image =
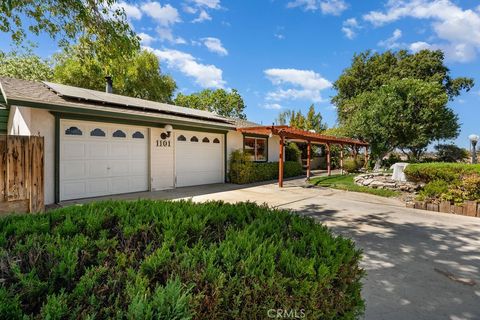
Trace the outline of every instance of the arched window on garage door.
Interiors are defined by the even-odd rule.
[[[78,127],[72,126],[65,130],[65,134],[68,135],[75,135],[79,136],[83,135],[83,133]]]
[[[217,138],[216,137],[213,141],[214,144],[219,144],[220,142],[221,141]]]
[[[118,138],[126,138],[126,136],[125,132],[124,132],[121,130],[116,130],[112,135],[113,137]]]
[[[179,137],[178,135],[177,141],[186,141],[186,140],[185,136],[181,135]]]
[[[194,136],[189,140],[192,142],[198,142],[199,141],[197,137],[195,136]]]
[[[104,137],[106,136],[105,132],[101,129],[99,128],[97,128],[95,129],[90,132],[90,136],[100,137]]]
[[[204,143],[208,143],[211,141],[206,137],[204,137],[202,141]]]

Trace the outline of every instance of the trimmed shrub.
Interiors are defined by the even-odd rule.
[[[480,164],[472,165],[473,164],[450,163],[422,163],[420,164],[411,164],[406,167],[404,171],[406,176],[409,181],[426,183],[437,180],[442,180],[448,182],[453,182],[461,180],[462,176],[475,173],[480,175]]]
[[[309,218],[251,203],[231,204],[216,202],[197,204],[186,201],[175,202],[140,200],[127,202],[102,202],[64,208],[44,214],[5,217],[0,219],[0,272],[2,280],[0,287],[0,317],[10,319],[40,318],[107,319],[266,319],[270,309],[304,310],[306,319],[354,319],[363,312],[364,303],[361,297],[361,279],[364,273],[359,264],[361,254],[352,241],[332,234],[328,229]]]
[[[286,144],[285,149],[285,160],[288,161],[300,161],[300,160],[302,153],[297,144],[292,142],[290,142]]]
[[[278,179],[279,163],[277,162],[253,162],[249,160],[248,156],[241,151],[238,150],[231,153],[230,160],[230,166],[229,177],[231,183],[242,184]],[[293,177],[302,175],[303,171],[301,163],[297,161],[286,161],[284,164],[284,178]]]
[[[423,200],[428,199],[441,197],[443,194],[447,192],[450,186],[451,185],[447,182],[443,180],[435,180],[426,184],[420,192],[418,198],[419,200]]]
[[[343,168],[346,172],[350,173],[354,173],[359,171],[363,166],[365,162],[357,159],[349,158],[350,159],[345,159],[343,163]]]

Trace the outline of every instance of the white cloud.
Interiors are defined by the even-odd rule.
[[[360,29],[360,27],[356,19],[354,18],[350,18],[346,20],[345,20],[342,25],[342,31],[348,39],[352,40],[352,39],[356,37],[356,30]]]
[[[140,20],[142,17],[142,13],[140,9],[137,6],[129,4],[123,1],[119,1],[121,2],[114,3],[112,6],[114,10],[117,9],[122,9],[124,10],[126,14],[128,19]]]
[[[183,8],[184,12],[191,14],[195,14],[198,10],[195,8],[191,6],[184,6]]]
[[[141,7],[142,11],[149,16],[154,19],[162,26],[167,27],[172,25],[181,21],[179,14],[177,9],[173,7],[169,4],[163,6],[157,2],[146,2]]]
[[[466,62],[474,59],[480,47],[480,12],[469,9],[465,10],[449,0],[439,0],[435,1],[423,0],[410,0],[396,1],[390,0],[385,11],[372,11],[362,17],[367,21],[371,22],[374,26],[380,26],[406,18],[422,19],[431,21],[431,26],[435,34],[443,43],[434,44],[434,46],[444,48],[448,59]]]
[[[207,38],[202,38],[201,41],[202,41],[204,46],[211,52],[215,53],[221,56],[225,56],[228,55],[228,51],[224,48],[222,43],[220,39],[212,37],[205,37]]]
[[[173,44],[184,44],[188,43],[183,38],[174,36],[171,29],[169,28],[157,27],[156,31],[159,37],[159,40],[163,42],[165,41],[169,42]]]
[[[197,6],[202,7],[206,7],[212,9],[219,9],[220,7],[220,0],[192,0]]]
[[[280,33],[276,33],[275,32],[274,37],[280,40],[284,40],[285,38],[286,37],[282,34]]]
[[[282,106],[280,104],[276,103],[268,103],[263,106],[266,109],[274,110],[278,110],[282,109]]]
[[[432,45],[426,42],[420,41],[412,43],[409,45],[409,49],[414,52],[418,52],[419,51],[428,49],[432,49]]]
[[[403,45],[397,42],[402,36],[402,31],[399,29],[395,29],[392,35],[392,36],[385,40],[379,42],[378,45],[384,47],[388,49],[395,49]]]
[[[163,50],[147,48],[156,54],[162,62],[164,60],[169,68],[178,70],[185,75],[194,79],[195,83],[204,88],[224,88],[226,83],[223,79],[223,71],[215,66],[211,65],[203,64],[197,61],[197,59],[190,54],[181,51],[169,49],[163,49]]]
[[[274,91],[267,93],[266,99],[271,101],[292,100],[303,99],[315,102],[322,102],[321,91],[331,87],[332,83],[317,73],[311,70],[283,69],[273,68],[275,69],[270,69],[264,70],[266,77],[278,88]],[[283,88],[280,86],[288,86],[291,88]]]
[[[156,40],[156,39],[148,34],[142,32],[137,34],[140,38],[140,41],[143,46],[147,46],[152,45],[150,44]]]
[[[320,10],[324,14],[339,15],[348,8],[347,3],[343,0],[322,0],[324,1],[316,0],[295,0],[287,3],[287,8],[291,8],[300,7],[307,11],[315,11]]]
[[[209,21],[213,19],[211,17],[205,10],[201,10],[199,16],[191,22],[196,23],[200,23],[205,21]]]

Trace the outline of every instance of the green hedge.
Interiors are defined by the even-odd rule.
[[[351,240],[332,235],[327,228],[318,224],[312,219],[250,203],[230,204],[215,202],[196,204],[184,201],[175,202],[142,200],[129,202],[103,202],[59,209],[46,214],[15,216],[0,219],[0,319],[250,319],[267,319],[269,309],[304,310],[306,319],[353,319],[362,313],[364,304],[360,294],[363,271],[359,266],[360,254]]]
[[[409,164],[404,170],[407,180],[414,182],[421,182],[426,183],[437,180],[442,180],[448,182],[455,182],[461,180],[462,176],[470,174],[480,174],[480,164],[472,165],[473,164],[451,163],[422,163],[420,164]]]
[[[230,165],[229,178],[231,183],[242,184],[278,179],[279,166],[279,162],[253,162],[249,160],[247,155],[240,151],[233,151],[230,157]],[[297,161],[285,161],[284,166],[284,178],[293,177],[302,175],[303,171],[301,163]]]

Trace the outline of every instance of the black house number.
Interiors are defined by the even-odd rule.
[[[156,146],[159,147],[169,147],[171,146],[171,142],[166,140],[156,140]]]

